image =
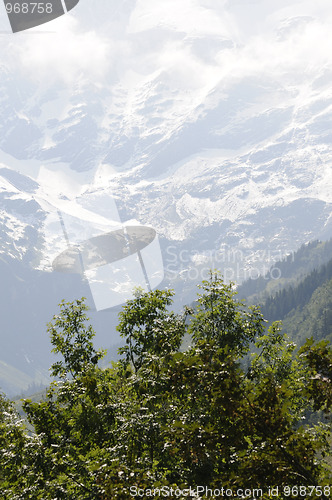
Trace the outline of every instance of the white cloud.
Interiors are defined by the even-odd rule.
[[[331,24],[332,10],[330,0],[305,1],[301,0],[234,0],[215,2],[211,0],[190,0],[159,2],[155,0],[106,0],[100,0],[94,8],[83,2],[69,14],[38,28],[7,37],[4,41],[2,59],[10,56],[27,76],[47,81],[60,79],[67,84],[83,79],[110,85],[111,81],[124,82],[130,70],[146,76],[159,72],[167,85],[172,84],[184,87],[188,83],[188,90],[199,87],[205,87],[219,78],[232,79],[259,73],[278,75],[291,74],[331,63],[330,48],[332,40]],[[288,26],[282,41],[277,31],[285,25],[287,19]],[[299,17],[306,18],[307,22],[296,24],[288,21]],[[221,42],[227,38],[234,43],[226,48]]]
[[[300,0],[224,0],[217,2],[213,0],[190,0],[159,2],[155,0],[100,0],[96,6],[82,2],[70,14],[34,30],[24,33],[5,37],[2,58],[11,57],[16,64],[16,69],[23,70],[26,77],[49,82],[60,80],[67,85],[84,80],[107,86],[112,91],[113,85],[122,92],[124,107],[126,102],[126,95],[140,95],[140,89],[150,81],[158,81],[168,92],[181,91],[181,99],[191,102],[197,102],[220,82],[225,90],[235,82],[250,77],[266,78],[301,88],[307,77],[310,81],[327,65],[332,65],[332,57],[330,49],[332,42],[331,22],[332,18],[332,5],[329,0],[306,1]],[[36,33],[42,30],[46,33]]]
[[[175,0],[160,3],[153,0],[137,0],[136,7],[131,14],[128,32],[132,38],[126,38],[132,44],[131,51],[136,57],[133,63],[137,70],[142,62],[141,69],[144,73],[144,63],[148,60],[147,70],[156,71],[163,69],[164,78],[182,86],[188,85],[188,90],[201,86],[206,87],[209,79],[213,82],[218,76],[231,84],[235,80],[252,76],[265,76],[269,78],[281,79],[287,84],[302,85],[304,77],[314,78],[318,71],[326,65],[332,64],[331,46],[332,42],[331,22],[332,18],[332,4],[327,0],[308,1],[298,0],[231,0],[218,3],[207,0],[184,0],[180,3]],[[135,40],[141,40],[143,36],[147,37],[140,53],[139,48],[135,47]],[[227,46],[222,44],[222,40],[229,38],[234,43]],[[201,45],[198,53],[193,44],[195,38]],[[147,42],[150,35],[153,42],[149,46]],[[159,28],[159,44],[156,40],[158,33]]]
[[[94,31],[84,32],[79,31],[79,22],[71,15],[65,15],[58,19],[42,26],[17,35],[12,45],[12,52],[16,56],[21,67],[28,77],[35,79],[45,80],[49,82],[60,80],[68,84],[83,78],[88,80],[97,81],[102,79],[106,73],[111,61],[111,53],[109,41]],[[53,28],[54,32],[48,32]]]
[[[311,79],[315,78],[320,70],[326,66],[332,64],[332,55],[330,49],[332,42],[332,36],[330,25],[313,18],[293,19],[284,26],[285,30],[278,33],[276,28],[281,28],[281,24],[275,26],[276,30],[268,34],[252,36],[243,44],[231,49],[219,52],[218,59],[221,75],[225,78],[244,78],[250,76],[265,76],[271,79],[280,79],[287,83],[302,85],[307,76]]]
[[[196,0],[181,0],[181,4],[176,0],[169,0],[166,2],[157,2],[154,0],[137,0],[136,7],[131,17],[128,31],[132,33],[152,29],[158,27],[162,27],[172,29],[186,34],[207,35],[215,35],[227,37],[232,36],[232,20],[227,11],[223,10],[223,15],[219,17],[218,12],[220,6],[212,8],[206,1]]]

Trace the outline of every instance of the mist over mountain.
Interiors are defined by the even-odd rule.
[[[90,293],[87,282],[79,276],[52,272],[52,261],[67,245],[57,213],[63,213],[66,227],[76,228],[75,242],[111,230],[123,221],[154,227],[159,237],[165,278],[160,285],[176,288],[178,307],[194,298],[196,283],[205,278],[210,267],[220,268],[227,278],[238,282],[265,271],[271,264],[310,240],[332,237],[331,207],[332,57],[330,52],[332,8],[327,1],[309,2],[236,1],[215,3],[208,0],[160,3],[146,0],[98,0],[97,5],[82,0],[72,12],[46,25],[14,35],[3,34],[0,58],[0,251],[2,275],[1,332],[1,360],[35,379],[27,353],[28,346],[44,346],[34,357],[40,371],[47,372],[49,342],[45,333],[45,324],[56,311],[56,304],[64,297],[70,300]],[[105,347],[119,341],[114,329],[116,311],[94,313],[98,325],[97,342]],[[119,280],[119,288],[126,286],[126,276]],[[0,378],[0,385],[9,390],[9,383]],[[0,13],[1,27],[5,22],[5,11]]]

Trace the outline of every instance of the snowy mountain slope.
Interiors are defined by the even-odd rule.
[[[193,299],[196,283],[206,276],[209,267],[221,268],[226,278],[238,281],[266,270],[269,265],[310,239],[332,237],[331,201],[332,59],[330,52],[332,8],[323,0],[314,3],[261,1],[213,2],[206,0],[186,0],[181,3],[132,0],[99,0],[97,6],[83,1],[72,12],[44,28],[10,38],[4,35],[0,63],[0,248],[2,283],[2,341],[4,346],[0,361],[28,375],[29,384],[39,380],[34,371],[45,374],[50,361],[45,326],[63,297],[71,299],[85,295],[93,302],[87,282],[79,276],[52,272],[52,260],[67,247],[58,211],[63,213],[73,243],[113,230],[121,222],[146,225],[158,231],[166,277],[161,285],[176,287],[179,305]],[[116,312],[93,313],[99,326],[97,343],[106,346],[119,340],[106,324],[116,322]],[[20,386],[0,377],[0,386],[18,392]],[[124,281],[119,288],[128,286],[126,274],[118,267]]]

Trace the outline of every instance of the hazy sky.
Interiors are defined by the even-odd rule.
[[[138,80],[159,71],[173,85],[193,88],[208,85],[221,78],[228,79],[263,73],[280,78],[290,77],[290,84],[301,84],[304,75],[311,75],[332,62],[332,5],[330,0],[301,1],[289,0],[180,0],[159,1],[155,0],[81,0],[80,4],[68,14],[41,27],[14,35],[8,32],[9,26],[3,6],[0,13],[1,45],[0,60],[28,78],[41,81],[57,79],[70,83],[84,80],[102,84],[111,81],[122,81],[124,86],[135,84],[135,75]]]

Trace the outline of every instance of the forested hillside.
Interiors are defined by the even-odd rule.
[[[279,291],[273,296],[268,297],[264,303],[260,305],[261,310],[265,318],[271,322],[277,320],[282,320],[285,329],[292,340],[296,342],[299,346],[303,344],[307,338],[312,337],[317,340],[325,339],[332,340],[332,259],[318,269],[315,269],[296,285],[288,286]]]
[[[326,339],[332,342],[332,279],[327,281],[316,289],[313,293],[310,299],[303,307],[299,306],[288,313],[283,320],[284,329],[289,335],[298,345],[302,345],[308,337],[312,337],[316,340]]]
[[[271,321],[282,320],[286,317],[288,313],[294,309],[300,310],[309,303],[315,291],[324,286],[325,292],[326,293],[321,295],[321,300],[326,302],[329,298],[328,295],[329,289],[328,284],[332,278],[332,258],[328,263],[323,265],[319,269],[315,269],[296,285],[294,286],[289,286],[279,291],[273,296],[268,297],[261,306],[261,310],[264,316],[267,319]]]
[[[332,239],[327,242],[315,241],[303,246],[294,254],[289,256],[284,260],[275,264],[274,267],[279,269],[281,274],[281,280],[266,279],[262,277],[257,280],[250,280],[244,283],[239,289],[239,297],[243,296],[245,292],[249,294],[249,301],[258,304],[264,317],[270,322],[281,320],[289,336],[300,347],[308,337],[312,337],[317,340],[326,339],[332,341]]]
[[[332,239],[324,242],[316,240],[303,245],[295,252],[288,255],[285,259],[276,262],[265,276],[261,276],[257,279],[250,279],[241,284],[238,288],[238,298],[243,298],[252,303],[261,303],[269,297],[285,287],[291,285],[295,285],[305,278],[310,272],[328,262],[332,257]],[[273,279],[273,269],[277,269],[278,273],[279,279]]]

